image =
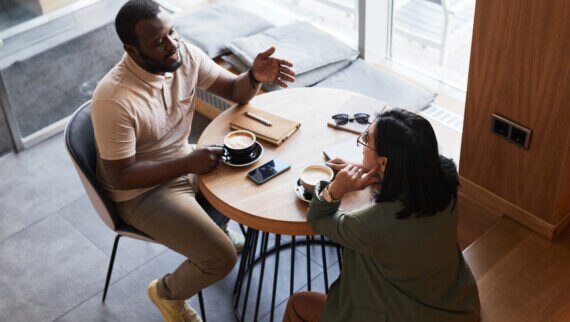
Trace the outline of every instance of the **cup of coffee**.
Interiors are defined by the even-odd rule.
[[[316,184],[321,181],[329,181],[333,179],[334,175],[333,170],[325,165],[319,164],[314,164],[306,167],[301,170],[300,179],[301,184],[307,193],[313,194]]]
[[[234,163],[247,162],[256,157],[255,152],[256,144],[256,138],[255,134],[249,131],[245,130],[238,130],[228,133],[224,138],[224,157],[228,158],[230,162]]]

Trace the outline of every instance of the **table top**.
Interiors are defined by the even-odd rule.
[[[254,164],[244,167],[232,167],[222,164],[212,172],[199,177],[200,190],[207,200],[219,211],[226,216],[249,227],[266,232],[291,235],[315,235],[306,218],[308,204],[297,197],[294,189],[302,168],[308,165],[318,163],[323,164],[325,160],[322,150],[328,147],[349,140],[356,142],[357,134],[333,128],[327,126],[327,120],[354,95],[361,95],[348,91],[323,88],[299,88],[280,90],[256,96],[250,103],[256,108],[301,122],[301,127],[286,141],[278,147],[259,140],[264,149],[263,157]],[[199,138],[198,145],[213,144],[223,144],[223,137],[231,131],[229,125],[230,121],[240,110],[240,106],[234,106],[222,113],[211,122]],[[245,176],[248,172],[275,158],[279,158],[291,164],[290,169],[261,185],[256,184]],[[370,202],[371,197],[369,189],[346,194],[341,203],[342,209],[356,209]],[[378,110],[384,105],[378,101]]]

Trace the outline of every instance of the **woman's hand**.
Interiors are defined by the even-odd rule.
[[[332,198],[338,200],[342,198],[347,193],[353,191],[361,190],[372,184],[380,182],[380,177],[377,175],[381,165],[375,165],[375,167],[368,171],[361,166],[352,164],[348,164],[337,173],[336,177],[328,189]]]
[[[347,166],[354,163],[351,163],[341,158],[337,158],[339,157],[335,158],[334,158],[326,162],[327,166],[334,170],[335,171],[339,171],[346,167]],[[354,164],[359,167],[363,167],[359,164]]]

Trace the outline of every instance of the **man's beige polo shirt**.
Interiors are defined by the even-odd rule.
[[[195,46],[180,42],[181,67],[173,73],[167,73],[163,76],[150,73],[143,69],[126,53],[121,60],[98,84],[93,97],[91,114],[93,122],[98,153],[97,174],[109,192],[111,199],[117,202],[129,200],[152,188],[121,190],[115,189],[110,185],[99,159],[112,160],[120,160],[135,156],[137,162],[144,161],[162,161],[186,155],[192,150],[188,142],[194,111],[195,87],[206,89],[210,87],[220,74],[229,72],[215,64],[207,55]]]

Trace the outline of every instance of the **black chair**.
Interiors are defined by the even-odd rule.
[[[140,231],[124,223],[117,214],[115,208],[106,191],[99,181],[96,176],[96,157],[97,155],[94,138],[94,131],[90,113],[91,109],[91,102],[89,101],[78,108],[71,117],[67,125],[65,132],[65,141],[67,150],[90,200],[96,211],[105,224],[117,234],[115,238],[109,265],[102,299],[103,303],[105,300],[113,268],[116,253],[120,237],[125,236],[149,242],[156,242]],[[206,319],[202,291],[198,292],[200,309],[203,321],[206,322]],[[218,218],[212,218],[219,224],[225,220]]]

